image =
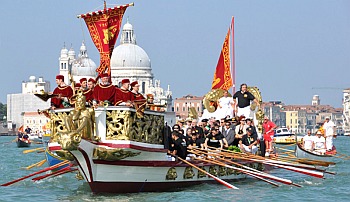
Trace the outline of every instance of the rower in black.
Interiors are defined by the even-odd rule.
[[[167,152],[173,155],[176,155],[184,159],[186,158],[187,154],[187,149],[184,145],[184,141],[178,136],[180,135],[179,132],[175,131],[172,132],[173,146],[172,151],[170,150]]]

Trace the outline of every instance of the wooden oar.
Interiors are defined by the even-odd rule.
[[[215,180],[227,187],[233,189],[238,189],[238,188],[234,186],[219,178],[211,174],[204,170],[189,162],[188,161],[181,158],[177,156],[178,157],[174,157],[177,158],[183,162],[195,168],[199,171],[200,171],[204,173]]]
[[[217,161],[213,159],[207,159],[197,158],[195,159],[203,161],[205,162],[214,164],[222,166],[236,170],[249,175],[254,175],[260,177],[261,177],[261,179],[266,178],[289,185],[293,185],[299,187],[301,187],[301,185],[293,183],[291,180],[289,180],[277,177],[266,174],[254,173],[252,171],[246,170],[239,168],[228,165],[223,163],[219,161]],[[265,180],[267,179],[263,179]]]
[[[77,168],[72,169],[69,165],[68,167],[63,168],[59,170],[58,171],[43,175],[44,176],[40,176],[32,179],[33,181],[37,181],[42,180],[49,177],[54,177],[67,173],[72,172],[77,170]]]
[[[40,147],[38,148],[26,150],[23,151],[23,154],[25,154],[37,151],[42,151],[40,150],[44,151],[44,148]]]
[[[246,167],[251,169],[252,169],[259,172],[255,173],[256,172],[251,172],[241,169],[236,168],[235,170],[237,170],[242,173],[246,174],[255,178],[266,182],[272,185],[279,187],[279,185],[266,179],[265,179],[262,177],[258,175],[261,172],[259,171],[249,167]],[[196,158],[196,159],[201,160],[200,158]],[[190,151],[190,152],[195,154],[195,153]],[[240,165],[243,167],[244,167],[246,166]],[[226,159],[221,159],[224,160]],[[232,163],[231,161],[230,163]],[[263,174],[265,174],[264,172]]]
[[[229,153],[231,152],[219,151],[234,158],[251,161],[263,163],[264,164],[273,166],[286,169],[291,171],[296,172],[303,174],[308,175],[315,177],[322,178],[324,177],[324,173],[322,172],[312,170],[308,170],[303,168],[297,168],[292,166],[292,164],[290,165],[286,165],[285,166],[286,162],[279,162],[277,161],[273,162],[273,160],[269,160],[259,156],[247,155],[246,156],[234,154],[233,152]]]
[[[43,160],[38,162],[26,167],[25,169],[28,170],[36,166],[39,167],[44,163],[46,162],[46,159]]]
[[[59,167],[64,165],[69,164],[69,161],[66,160],[62,162],[57,164],[41,170],[33,173],[31,174],[17,179],[3,184],[0,186],[8,186],[10,185],[18,182],[33,176],[47,171],[52,170]]]

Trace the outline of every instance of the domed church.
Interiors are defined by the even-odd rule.
[[[89,58],[85,44],[83,42],[80,48],[80,50],[77,58],[76,54],[72,47],[71,47],[69,51],[68,50],[65,46],[61,49],[61,53],[59,59],[60,69],[59,74],[63,75],[65,83],[69,85],[71,83],[69,79],[68,73],[70,70],[74,81],[78,83],[81,78],[87,78],[87,79],[91,78],[95,79],[97,76],[97,71],[96,73],[97,66],[93,60]]]
[[[128,79],[132,82],[136,80],[140,86],[140,93],[145,94],[154,94],[154,102],[160,104],[167,104],[168,108],[167,111],[171,111],[172,103],[172,93],[168,84],[168,90],[164,91],[160,86],[160,80],[155,80],[152,71],[150,58],[147,54],[141,47],[137,45],[133,27],[127,20],[127,23],[123,26],[120,38],[120,45],[114,48],[111,58],[111,76],[113,84],[120,86],[121,81],[124,79]]]

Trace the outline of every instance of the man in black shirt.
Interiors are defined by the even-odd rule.
[[[247,133],[247,134],[242,137],[242,139],[239,143],[239,147],[240,147],[242,151],[249,152],[253,154],[255,154],[256,153],[258,149],[256,145],[257,145],[257,135],[255,134],[253,134],[253,129],[250,127],[246,129]]]
[[[208,149],[208,146],[219,148],[223,149],[222,148],[224,147],[224,136],[220,133],[218,128],[213,127],[212,129],[211,127],[211,131],[206,138],[204,144],[204,148],[207,149]],[[225,145],[227,146],[227,141],[225,141],[226,143]]]
[[[186,159],[187,153],[187,149],[184,145],[184,141],[180,138],[179,137],[179,132],[175,131],[172,132],[173,145],[173,149],[172,151],[170,150],[167,152],[175,156],[177,155],[178,156],[183,159]]]
[[[252,101],[254,101],[257,105],[258,106],[260,105],[256,98],[249,92],[247,90],[247,84],[241,84],[240,90],[236,92],[233,96],[234,106],[234,111],[236,114],[236,116],[239,116],[244,115],[245,117],[254,117],[252,116],[251,116],[250,103]],[[237,105],[236,99],[237,97],[238,103]]]

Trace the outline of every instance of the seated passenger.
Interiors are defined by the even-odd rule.
[[[114,98],[116,90],[114,86],[110,83],[110,78],[108,74],[106,73],[105,73],[101,75],[100,74],[101,82],[94,87],[93,94],[93,103],[94,107],[100,106],[104,106],[104,103],[108,103],[109,105],[113,105],[114,103]]]
[[[324,153],[325,155],[326,149],[326,142],[321,131],[317,131],[316,136],[314,139],[315,151],[315,152],[323,155]]]
[[[224,145],[223,139],[225,138],[221,135],[223,134],[219,134],[219,129],[214,127],[213,127],[208,135],[205,140],[204,144],[204,148],[207,149],[208,149],[209,145],[211,147],[219,148],[223,149]]]
[[[252,133],[254,132],[252,128],[248,127],[246,131],[247,132],[245,136],[244,134],[241,141],[239,141],[239,146],[242,151],[248,152],[253,154],[257,154],[256,153],[258,149],[256,145],[257,145],[257,136],[254,134]]]
[[[123,79],[121,83],[123,85],[119,88],[116,88],[116,94],[115,92],[114,102],[116,106],[119,105],[123,106],[127,106],[131,107],[133,106],[132,101],[134,100],[134,96],[132,92],[130,90],[129,92],[130,84],[130,80],[128,79]]]
[[[314,150],[314,138],[315,137],[311,136],[311,131],[309,130],[307,130],[307,136],[306,134],[303,138],[303,146],[305,150],[309,150],[310,151]]]

